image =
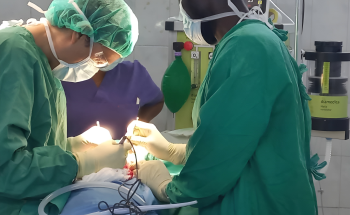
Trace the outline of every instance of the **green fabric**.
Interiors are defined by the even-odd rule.
[[[60,81],[53,77],[47,58],[41,50],[35,43],[33,36],[24,27],[10,27],[0,31],[0,120],[0,214],[13,215],[26,215],[37,214],[37,209],[41,199],[50,193],[62,187],[69,185],[75,177],[78,169],[78,165],[72,154],[66,152],[66,104],[64,92]],[[54,200],[54,204],[48,205],[48,211],[52,214],[61,210],[66,201],[68,196]]]
[[[53,0],[48,10],[44,15],[51,24],[60,28],[68,28],[91,37],[93,34],[94,38],[94,41],[99,43],[117,52],[124,58],[130,55],[133,50],[138,38],[138,20],[127,4],[122,0],[74,0],[89,21],[85,20],[83,14],[82,16],[68,0]]]
[[[190,207],[192,206],[188,206],[186,207],[178,208],[174,209],[162,210],[157,211],[158,215],[198,215],[198,208]]]
[[[193,111],[193,119],[196,130],[187,146],[187,162],[179,176],[175,176],[166,191],[172,203],[186,202],[196,200],[200,215],[313,215],[317,214],[317,205],[310,164],[310,152],[311,118],[307,102],[308,98],[301,80],[301,72],[295,61],[290,55],[282,40],[286,34],[276,29],[272,31],[262,22],[255,20],[247,20],[237,25],[226,34],[215,50],[205,79],[199,90]]]
[[[146,161],[153,160],[159,160],[163,162],[168,170],[171,176],[178,175],[179,175],[184,166],[182,165],[176,165],[168,161],[162,160],[157,158],[153,155],[149,153],[149,155],[148,153],[145,159]]]
[[[319,170],[323,169],[327,164],[327,163],[328,162],[324,161],[320,164],[318,164],[319,158],[318,154],[315,154],[311,159],[310,161],[311,169],[313,175],[315,179],[319,181],[325,179],[326,179],[326,175],[324,173],[320,173]]]

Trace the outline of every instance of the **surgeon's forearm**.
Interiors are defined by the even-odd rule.
[[[42,147],[37,147],[31,152],[24,150],[19,150],[13,153],[12,157],[2,165],[0,165],[0,172],[2,176],[0,178],[0,196],[15,199],[20,199],[35,198],[41,196],[45,196],[54,191],[60,188],[71,184],[71,182],[75,179],[78,168],[77,162],[76,161],[71,153],[63,151],[59,146],[44,146]],[[1,147],[0,151],[5,149]],[[4,145],[8,143],[6,141]]]
[[[147,105],[140,108],[139,114],[138,116],[140,120],[141,121],[149,123],[147,122],[149,122],[158,115],[161,111],[163,107],[164,103],[164,101],[162,101],[154,105],[148,106]]]

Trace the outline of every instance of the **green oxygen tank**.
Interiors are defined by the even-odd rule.
[[[182,59],[181,51],[184,47],[184,43],[180,42],[173,43],[173,48],[175,52],[175,61],[171,63],[171,64],[167,69],[163,77],[162,82],[161,88],[164,96],[164,100],[166,105],[171,112],[174,113],[178,112],[186,102],[190,94],[191,88],[191,78],[189,72]]]

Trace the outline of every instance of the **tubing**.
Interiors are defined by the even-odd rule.
[[[130,189],[126,187],[119,184],[112,183],[108,182],[81,182],[67,186],[55,191],[44,198],[39,205],[38,210],[38,214],[41,215],[47,215],[44,211],[45,206],[52,200],[58,196],[60,195],[71,191],[80,189],[85,188],[107,188],[117,190],[119,189],[120,192],[126,194],[126,196]],[[138,204],[142,205],[146,205],[146,203],[139,195],[135,193],[133,197],[133,198]]]
[[[151,211],[168,209],[177,208],[188,206],[192,205],[197,204],[197,201],[193,201],[191,202],[175,204],[157,205],[140,206],[138,207],[142,212]],[[114,210],[114,214],[127,214],[129,213],[129,209],[125,208],[119,208],[121,209],[116,209]],[[102,212],[97,212],[89,214],[87,215],[111,215],[111,212],[109,211],[104,211]]]
[[[330,164],[332,151],[332,139],[328,138],[325,139],[327,139],[326,150],[325,156],[325,160],[327,163],[327,165],[323,168],[320,170],[320,174],[321,173],[325,174],[327,171]]]

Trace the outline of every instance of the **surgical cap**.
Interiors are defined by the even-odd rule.
[[[75,0],[74,1],[85,15],[87,19],[75,9],[74,5],[69,2],[73,0],[53,0],[49,8],[45,14],[45,16],[51,25],[61,28],[68,28],[88,36],[94,36],[94,42],[97,42],[117,52],[124,58],[131,54],[138,39],[138,20],[127,4],[122,0]]]

